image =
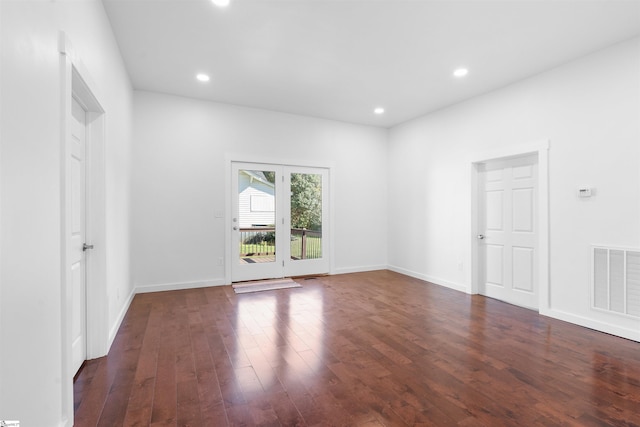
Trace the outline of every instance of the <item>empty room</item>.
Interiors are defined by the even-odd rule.
[[[0,425],[16,427],[157,426],[640,426],[640,0],[0,0]]]

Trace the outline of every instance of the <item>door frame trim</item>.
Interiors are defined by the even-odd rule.
[[[335,181],[334,177],[335,165],[334,161],[323,162],[295,159],[287,159],[258,156],[254,154],[238,153],[225,153],[225,168],[224,172],[225,194],[225,206],[223,220],[225,246],[224,255],[224,266],[225,284],[230,285],[232,282],[231,264],[233,256],[231,249],[231,229],[230,222],[232,217],[233,195],[231,191],[232,181],[232,162],[246,163],[265,164],[284,166],[322,168],[329,170],[329,245],[329,274],[334,274],[335,268],[335,245],[333,244],[335,235],[334,227],[335,221],[334,215]]]
[[[538,303],[538,310],[543,315],[550,310],[549,273],[549,168],[548,162],[549,140],[545,139],[526,144],[504,147],[474,154],[470,163],[471,173],[471,234],[470,238],[471,252],[470,286],[467,292],[471,294],[479,294],[479,248],[476,236],[479,232],[479,212],[478,208],[479,196],[479,166],[485,162],[529,155],[537,155],[538,161],[537,201],[538,225]]]
[[[71,199],[70,195],[71,175],[69,162],[71,126],[71,111],[72,99],[76,99],[86,111],[86,140],[85,165],[86,196],[85,241],[95,245],[95,249],[86,258],[86,288],[86,358],[90,359],[107,355],[109,346],[108,311],[108,296],[106,278],[106,168],[105,137],[106,115],[100,101],[102,99],[88,72],[66,34],[62,30],[59,34],[60,72],[60,92],[61,124],[60,128],[61,196],[60,202],[61,256],[61,395],[62,415],[65,425],[73,425],[74,414],[73,403],[73,380],[71,342],[71,299],[69,282],[71,274],[67,252],[70,246],[68,231],[71,227]]]

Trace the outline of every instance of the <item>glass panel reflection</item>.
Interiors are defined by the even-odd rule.
[[[322,176],[318,174],[291,173],[291,260],[316,259],[322,258]]]
[[[238,181],[238,219],[240,236],[239,245],[239,262],[246,264],[256,263],[275,262],[276,248],[275,219],[276,212],[275,207],[275,171],[239,170]]]

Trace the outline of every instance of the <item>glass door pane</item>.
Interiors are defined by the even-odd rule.
[[[290,253],[291,260],[317,259],[322,257],[322,193],[322,175],[305,173],[290,173],[290,216],[291,220]]]
[[[238,225],[240,234],[237,254],[239,264],[271,263],[276,261],[276,235],[275,231],[276,205],[275,171],[263,170],[253,170],[239,169],[238,174]]]

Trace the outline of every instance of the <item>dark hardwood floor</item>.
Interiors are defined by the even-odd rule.
[[[303,288],[235,295],[230,286],[136,295],[108,356],[87,362],[75,381],[75,426],[241,426],[458,426],[640,426],[640,344],[545,317],[534,312],[480,296],[468,295],[387,271],[379,271],[300,280]]]

